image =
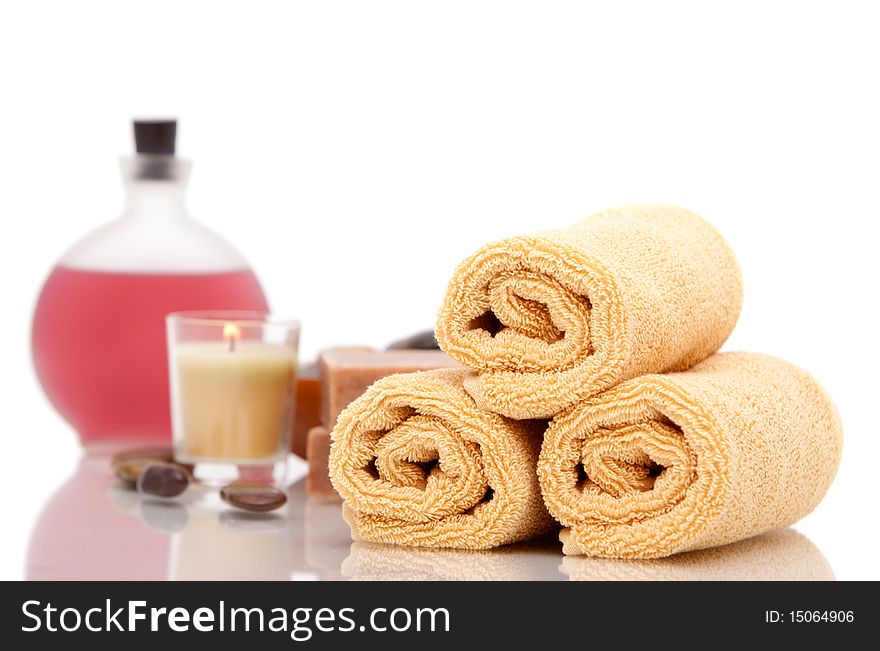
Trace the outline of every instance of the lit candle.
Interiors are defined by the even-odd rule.
[[[231,352],[235,350],[235,344],[241,337],[240,329],[233,322],[228,322],[224,324],[223,333],[224,340],[228,341],[229,347],[229,351]]]
[[[286,456],[293,404],[296,369],[296,346],[266,343],[254,337],[248,325],[228,321],[222,324],[222,341],[199,341],[174,342],[171,353],[172,395],[177,456],[186,462],[219,461],[226,463],[270,462]]]

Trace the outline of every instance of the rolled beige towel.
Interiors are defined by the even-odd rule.
[[[686,369],[717,350],[733,330],[742,304],[742,277],[731,249],[715,229],[698,216],[682,208],[665,205],[637,205],[598,213],[569,227],[508,239],[485,246],[457,267],[437,319],[436,336],[443,351],[478,373],[464,384],[480,406],[513,418],[550,418],[565,407],[622,381],[642,374]]]
[[[543,505],[535,469],[545,423],[513,420],[479,409],[462,387],[464,369],[446,369],[388,376],[376,382],[341,414],[334,429],[330,457],[330,479],[344,501],[343,514],[350,526],[354,540],[427,547],[485,549],[534,537],[550,531],[555,525]]]
[[[773,529],[788,526],[810,512],[824,496],[838,468],[843,438],[838,415],[828,395],[806,372],[782,360],[759,354],[731,353],[714,355],[686,372],[637,377],[559,413],[547,429],[537,470],[548,509],[570,531],[562,531],[563,553],[615,558],[654,558],[733,542]]]

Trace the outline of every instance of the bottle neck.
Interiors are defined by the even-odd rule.
[[[171,157],[138,156],[121,161],[122,174],[126,192],[125,217],[132,219],[188,219],[185,198],[191,163]]]

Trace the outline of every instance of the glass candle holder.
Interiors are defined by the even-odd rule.
[[[279,483],[284,478],[290,442],[295,395],[299,325],[297,321],[277,319],[264,313],[227,311],[174,312],[166,317],[167,326],[172,424],[176,460],[195,465],[195,478],[210,483],[222,483],[238,479]]]

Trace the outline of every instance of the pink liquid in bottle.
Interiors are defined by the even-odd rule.
[[[33,356],[38,375],[51,402],[78,432],[84,444],[122,440],[140,440],[165,444],[170,443],[171,423],[169,405],[168,368],[165,335],[165,315],[173,311],[197,309],[230,309],[266,312],[269,308],[256,278],[250,270],[200,274],[158,274],[95,272],[57,266],[49,277],[38,302],[33,323]]]

